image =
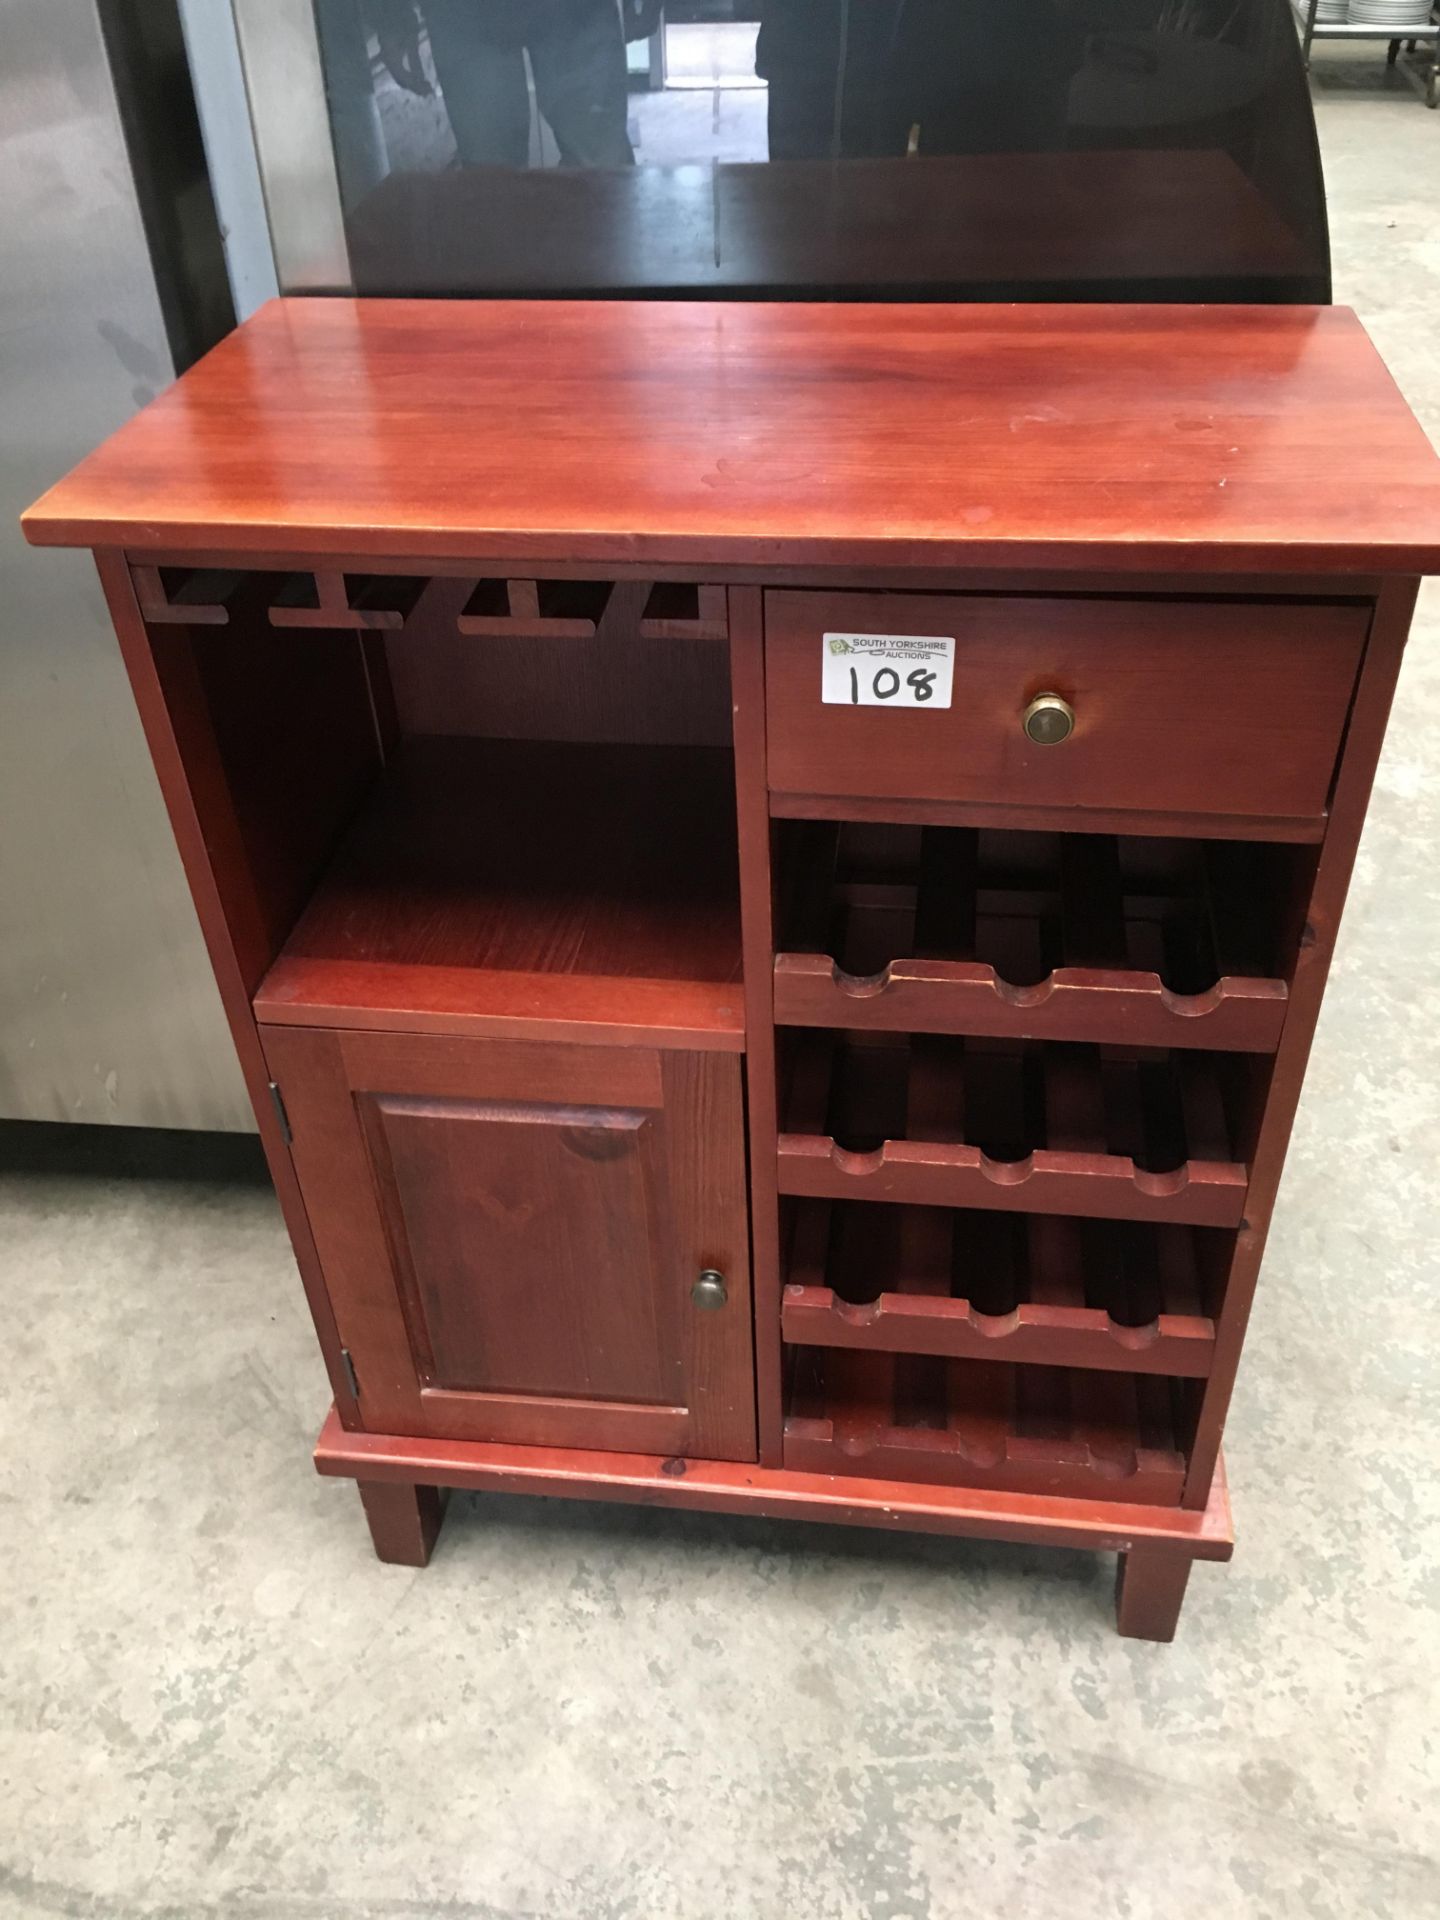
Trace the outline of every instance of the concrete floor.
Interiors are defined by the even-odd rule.
[[[190,1148],[172,1176],[19,1169],[0,1180],[7,1388],[0,1409],[0,1915],[136,1920],[471,1920],[795,1916],[802,1920],[1198,1916],[1414,1916],[1440,1914],[1440,1801],[1437,1183],[1440,774],[1440,602],[1432,589],[1408,666],[1286,1184],[1229,1442],[1240,1548],[1230,1569],[1199,1568],[1177,1645],[1121,1642],[1109,1629],[1110,1565],[1085,1557],[516,1500],[460,1501],[425,1575],[376,1564],[352,1489],[314,1478],[307,1455],[327,1397],[275,1206],[254,1176],[221,1178]],[[1339,297],[1359,305],[1413,403],[1440,439],[1440,119],[1368,65],[1323,58],[1316,78],[1335,213]]]

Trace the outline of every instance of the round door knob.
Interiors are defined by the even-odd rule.
[[[702,1271],[691,1289],[692,1304],[703,1310],[717,1310],[727,1305],[728,1293],[724,1275],[717,1270],[707,1269]]]
[[[1074,729],[1076,716],[1070,704],[1059,695],[1051,692],[1042,692],[1033,699],[1025,711],[1023,723],[1025,733],[1033,743],[1046,746],[1060,744],[1069,738]]]

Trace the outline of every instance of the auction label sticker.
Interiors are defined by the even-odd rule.
[[[956,638],[839,633],[823,634],[822,703],[860,706],[949,709],[951,705]]]

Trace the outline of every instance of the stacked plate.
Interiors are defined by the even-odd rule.
[[[1315,15],[1315,25],[1338,25],[1347,23],[1350,13],[1350,0],[1320,0]]]
[[[1429,24],[1432,9],[1430,0],[1349,0],[1348,15],[1350,24],[1393,29],[1397,34],[1407,27],[1420,28]],[[1325,12],[1325,0],[1320,11]]]

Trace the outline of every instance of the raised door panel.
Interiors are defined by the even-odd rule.
[[[371,1431],[746,1459],[754,1455],[753,1385],[739,1063],[733,1056],[265,1028],[266,1055],[291,1119],[295,1161],[342,1335],[355,1365],[362,1413]],[[728,1301],[719,1311],[697,1308],[690,1295],[697,1274],[710,1266],[726,1274]]]
[[[424,1355],[429,1382],[444,1389],[681,1405],[685,1381],[674,1304],[662,1277],[674,1258],[665,1219],[664,1148],[659,1114],[631,1108],[609,1109],[366,1095],[357,1102],[377,1176],[389,1235],[407,1292],[412,1337]]]

